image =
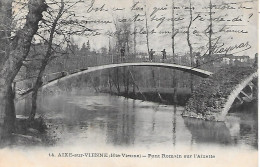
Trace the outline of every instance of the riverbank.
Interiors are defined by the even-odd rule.
[[[204,79],[202,81],[192,94],[185,107],[183,114],[183,116],[196,118],[213,121],[218,121],[218,115],[220,115],[223,109],[223,107],[227,101],[227,99],[231,93],[239,83],[256,71],[256,69],[249,67],[244,67],[232,66],[228,68],[223,68],[211,76],[210,78]]]
[[[12,134],[8,135],[4,135],[3,132],[3,125],[0,126],[1,131],[0,146],[2,148],[8,146],[48,146],[52,145],[56,142],[55,141],[49,134],[49,130],[50,130],[47,124],[45,119],[42,117],[35,118],[34,120],[30,120],[26,117],[21,115],[17,115],[16,118],[16,123],[15,121],[16,126],[15,130]]]
[[[139,100],[154,102],[161,103],[167,105],[174,105],[185,106],[187,102],[191,95],[190,89],[186,88],[177,88],[177,95],[175,100],[174,93],[175,92],[174,88],[143,88],[141,89],[137,92],[129,91],[128,93],[126,92],[121,92],[119,93],[114,90],[112,90],[112,91],[107,88],[105,88],[99,91],[102,93],[108,93],[112,95],[122,96],[128,98],[132,99]]]

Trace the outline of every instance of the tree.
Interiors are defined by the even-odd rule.
[[[90,52],[90,45],[88,40],[87,44],[83,43],[83,44],[80,51],[81,53],[81,54],[85,55],[85,54]]]
[[[176,0],[172,0],[172,47],[173,59],[173,63],[176,63],[177,64],[175,56],[175,37],[177,34],[177,32],[175,32],[175,11],[174,13],[175,9],[175,5],[174,1]],[[172,75],[172,86],[174,89],[173,98],[175,103],[178,103],[176,102],[177,100],[177,81],[178,83],[177,78],[177,73],[174,69]]]
[[[190,18],[189,23],[187,30],[187,42],[189,47],[190,61],[190,66],[193,67],[193,63],[194,65],[193,60],[193,49],[190,39],[190,31],[192,23],[193,17],[192,13],[192,9],[191,0],[189,0],[190,6],[189,10],[190,14]]]
[[[190,5],[189,9],[190,17],[189,24],[187,30],[187,42],[189,47],[190,61],[190,66],[193,67],[194,65],[193,60],[194,62],[193,53],[193,49],[190,39],[190,29],[193,21],[192,8],[191,0],[189,0],[189,5]],[[190,84],[191,92],[193,92],[193,76],[194,75],[190,74]]]
[[[33,89],[32,96],[32,105],[31,112],[29,118],[29,120],[34,120],[37,108],[37,103],[38,91],[42,85],[43,83],[42,79],[44,74],[44,72],[47,66],[51,60],[53,55],[55,52],[61,54],[61,55],[68,54],[68,51],[64,52],[61,52],[62,48],[62,44],[66,43],[71,45],[72,47],[72,52],[74,53],[79,51],[78,46],[74,44],[74,41],[71,35],[74,35],[74,32],[63,32],[64,29],[66,29],[70,28],[70,30],[72,25],[75,29],[77,26],[70,24],[63,24],[62,16],[63,17],[67,18],[65,19],[70,19],[69,16],[76,16],[73,12],[68,9],[70,9],[78,3],[82,1],[77,0],[70,5],[68,1],[68,6],[65,6],[65,4],[64,0],[59,1],[61,2],[55,2],[55,5],[59,7],[57,12],[49,7],[50,10],[47,11],[49,17],[48,21],[44,20],[50,24],[44,24],[48,26],[47,27],[43,27],[42,26],[43,30],[50,29],[49,33],[49,37],[46,39],[38,33],[37,35],[38,35],[43,38],[46,43],[47,48],[42,60],[41,63]],[[61,40],[59,44],[55,44],[54,41],[53,43],[55,35],[61,35],[63,36],[63,40]],[[84,31],[83,29],[82,32],[86,31],[90,31],[87,29],[82,25],[79,26],[84,27]]]
[[[86,48],[89,52],[90,50],[90,46],[89,39],[87,43],[87,48]]]
[[[53,40],[56,28],[57,25],[59,20],[62,16],[64,9],[64,2],[65,1],[61,0],[60,4],[61,4],[60,8],[58,13],[52,24],[50,32],[49,39],[47,45],[47,51],[41,63],[41,64],[37,78],[33,88],[32,97],[32,105],[31,112],[29,118],[31,120],[33,120],[35,116],[37,107],[37,103],[38,91],[39,89],[42,85],[42,79],[44,72],[45,69],[48,64],[49,61],[52,55],[52,48]]]
[[[146,38],[147,52],[149,56],[150,47],[149,49],[149,31],[148,22],[147,13],[145,10],[145,20],[146,34]]]
[[[173,58],[173,62],[176,63],[175,60],[176,62],[175,53],[175,36],[176,36],[178,32],[176,31],[175,30],[175,5],[174,1],[176,0],[172,0],[172,48]]]
[[[212,52],[212,36],[213,32],[212,27],[213,26],[212,23],[212,4],[211,0],[210,0],[210,3],[209,8],[210,10],[209,15],[210,17],[209,21],[210,19],[209,32],[209,55],[207,56],[211,56]]]
[[[6,49],[5,53],[4,58],[1,59],[0,76],[0,111],[4,113],[4,134],[10,135],[11,133],[15,131],[15,123],[16,115],[15,117],[14,98],[14,91],[12,87],[13,80],[19,71],[23,64],[23,61],[27,56],[30,49],[31,43],[33,37],[36,33],[38,29],[38,24],[42,19],[43,15],[41,14],[48,8],[44,0],[29,0],[28,5],[28,13],[26,17],[25,23],[22,29],[16,31],[8,27],[4,29],[7,33],[1,35],[0,43],[10,45]],[[2,17],[0,21],[1,28],[12,24],[12,6],[13,0],[5,0],[1,2],[0,14]],[[15,32],[15,36],[11,36],[11,31]]]
[[[129,60],[131,45],[131,32],[130,34],[131,23],[129,22],[123,22],[121,23],[117,21],[114,21],[115,28],[116,30],[115,37],[116,43],[115,47],[117,51],[118,55],[118,62],[123,61]],[[125,89],[125,93],[128,93],[129,91],[129,69],[126,69],[126,67],[123,67],[122,77],[123,83]],[[114,70],[115,77],[114,81],[116,82],[114,83],[116,88],[118,92],[119,95],[120,93],[120,79],[119,74],[121,73],[119,69],[118,68]],[[125,54],[123,58],[121,54],[121,49],[124,48],[125,50]]]

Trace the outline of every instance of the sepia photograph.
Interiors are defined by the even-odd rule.
[[[258,62],[259,40],[259,0],[0,0],[0,167],[84,167],[88,166],[99,167],[169,167],[258,167]]]

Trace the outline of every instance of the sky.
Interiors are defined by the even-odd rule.
[[[149,36],[149,47],[158,52],[166,48],[168,54],[172,54],[172,20],[172,0],[142,0],[138,1],[128,0],[85,0],[84,4],[76,7],[77,11],[77,15],[82,17],[81,19],[89,21],[88,27],[96,30],[98,34],[93,35],[93,32],[85,36],[75,37],[76,41],[81,45],[89,39],[92,49],[98,50],[102,47],[108,48],[109,44],[109,38],[111,43],[115,42],[115,37],[108,36],[106,32],[115,32],[115,24],[120,25],[120,20],[125,19],[131,26],[131,31],[134,32],[134,24],[138,32],[136,37],[137,41],[137,50],[141,52],[147,52],[146,37],[145,12],[147,16],[147,20]],[[251,1],[231,0],[227,1],[221,0],[212,0],[212,16],[213,20],[212,25],[213,29],[212,42],[216,47],[215,52],[223,54],[227,52],[236,55],[247,55],[253,58],[257,50],[257,1]],[[204,33],[210,24],[209,17],[209,0],[191,0],[192,13],[193,19],[190,30],[190,38],[194,52],[206,53],[208,46],[208,33]],[[175,37],[175,53],[182,55],[189,52],[189,48],[186,40],[187,36],[186,32],[190,21],[190,12],[189,7],[190,5],[188,0],[174,0],[175,31],[179,31]],[[109,24],[99,23],[95,23],[92,21],[105,21]],[[138,20],[133,21],[134,16],[139,14]],[[136,4],[134,8],[132,4]]]
[[[73,37],[75,43],[80,46],[88,41],[92,50],[100,51],[102,47],[109,48],[109,42],[111,47],[115,46],[116,38],[114,34],[119,27],[125,24],[128,24],[128,29],[132,34],[136,31],[137,52],[147,52],[147,45],[146,30],[148,30],[148,36],[149,48],[155,50],[157,54],[161,54],[161,50],[166,49],[167,54],[172,55],[172,20],[173,16],[172,11],[173,1],[174,3],[174,27],[176,34],[174,39],[175,45],[175,54],[182,55],[189,53],[189,49],[187,41],[187,31],[190,20],[192,20],[190,28],[190,40],[193,48],[193,52],[200,52],[202,55],[207,53],[209,40],[209,33],[206,33],[210,24],[210,17],[209,12],[210,0],[82,0],[85,2],[79,3],[70,10],[75,11],[75,17],[69,17],[64,19],[76,19],[82,22],[86,27],[95,30],[78,36]],[[257,46],[258,42],[258,17],[257,0],[212,0],[212,28],[213,32],[212,37],[212,45],[215,46],[214,53],[225,54],[233,54],[237,56],[246,55],[253,58],[255,54],[258,50]],[[191,1],[192,19],[190,19],[190,3]],[[54,1],[59,2],[59,0],[46,0],[49,2]],[[134,35],[129,38],[133,41]],[[146,26],[147,19],[147,28]]]

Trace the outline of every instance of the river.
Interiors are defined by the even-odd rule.
[[[58,140],[57,145],[61,146],[70,145],[84,146],[89,145],[117,147],[127,147],[132,148],[139,147],[152,148],[156,147],[160,148],[163,147],[172,148],[184,145],[189,147],[198,146],[213,146],[221,148],[232,147],[240,148],[248,150],[257,150],[257,138],[258,134],[257,121],[257,115],[254,107],[245,112],[237,112],[229,115],[226,122],[211,122],[199,120],[191,118],[183,118],[181,114],[184,108],[179,106],[175,107],[171,105],[164,105],[157,103],[129,99],[122,97],[113,96],[106,94],[82,94],[74,94],[47,96],[43,98],[39,101],[39,110],[38,114],[45,117],[50,125],[50,131]],[[21,103],[18,108],[18,113],[26,115],[26,105]]]

